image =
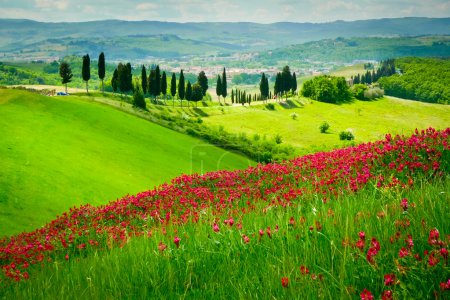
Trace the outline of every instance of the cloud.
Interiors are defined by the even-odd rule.
[[[59,10],[65,10],[67,9],[69,5],[69,1],[67,0],[35,0],[35,7],[39,9],[48,10],[55,9],[55,8]]]
[[[140,4],[136,5],[136,10],[154,10],[158,8],[159,6],[158,4],[152,3],[138,3]]]
[[[269,23],[284,21],[299,22],[328,22],[336,20],[355,20],[413,16],[436,17],[450,17],[450,2],[446,0],[347,0],[218,0],[211,1],[199,0],[98,0],[94,1],[88,0],[0,0],[0,10],[3,16],[32,19],[52,22],[57,21],[80,21],[110,19],[135,20],[152,20],[182,22],[203,22],[226,21],[230,22],[243,21]],[[56,10],[59,13],[48,13]]]

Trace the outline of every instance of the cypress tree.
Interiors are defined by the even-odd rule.
[[[192,87],[190,81],[188,81],[186,89],[186,93],[185,97],[188,102],[188,106],[189,106],[189,102],[192,101]]]
[[[286,101],[287,99],[287,93],[291,90],[292,82],[292,77],[289,66],[285,66],[282,71],[281,76],[281,88],[280,92],[283,93],[285,93],[286,97]]]
[[[161,81],[161,92],[164,96],[164,100],[166,101],[167,88],[167,80],[165,71],[163,71]]]
[[[182,69],[181,71],[178,86],[178,96],[181,100],[181,102],[185,97],[185,83],[183,71]],[[181,103],[182,106],[182,101]]]
[[[197,81],[201,87],[202,88],[202,92],[203,96],[206,96],[206,93],[208,89],[208,80],[204,71],[201,71],[198,76]]]
[[[297,82],[296,73],[294,72],[292,76],[292,83],[291,88],[293,95],[296,92],[297,88]]]
[[[218,75],[216,87],[216,95],[218,96],[219,102],[220,104],[220,97],[222,94],[222,81],[220,75]]]
[[[113,73],[113,76],[111,82],[111,84],[114,94],[117,90],[118,86],[118,69],[116,68]]]
[[[127,90],[125,91],[132,91],[133,89],[132,71],[132,68],[130,63],[127,63],[126,66],[126,84]]]
[[[121,93],[121,94],[126,92],[128,91],[127,86],[127,79],[128,77],[127,72],[127,68],[125,64],[119,63],[117,70],[118,70],[118,87]]]
[[[274,90],[274,94],[277,98],[278,96],[282,91],[282,84],[281,73],[277,73],[275,83]]]
[[[144,96],[147,92],[147,76],[146,69],[144,65],[142,65],[141,74],[141,80],[142,92]]]
[[[103,52],[101,52],[99,56],[98,65],[98,75],[101,80],[102,84],[102,91],[104,94],[104,80],[106,71],[105,64],[105,57]]]
[[[265,74],[263,71],[261,78],[259,86],[260,88],[260,92],[263,96],[265,94],[265,90],[266,78]]]
[[[71,82],[71,80],[73,76],[70,66],[67,62],[62,62],[60,66],[59,71],[60,76],[62,79],[62,84],[65,84],[65,89],[67,95],[67,83]]]
[[[156,102],[156,71],[155,69],[151,69],[149,76],[148,88],[149,94],[153,97],[155,102]]]
[[[227,86],[226,71],[224,67],[222,77],[222,83],[221,88],[222,86],[222,91],[221,95],[222,95],[224,99],[224,104],[225,102],[225,101],[227,94]]]
[[[155,71],[155,99],[156,101],[156,97],[160,95],[161,93],[161,77],[159,65],[157,65]]]
[[[171,94],[173,103],[173,107],[175,102],[174,100],[175,100],[174,98],[176,94],[176,77],[175,73],[172,73],[171,84]]]
[[[234,103],[234,91],[232,88],[231,95],[231,99],[233,105]]]
[[[87,53],[84,57],[83,55],[82,72],[82,77],[83,79],[86,83],[86,90],[88,94],[88,82],[90,79],[90,58],[88,54]]]

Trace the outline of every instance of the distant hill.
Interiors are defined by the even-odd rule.
[[[252,58],[262,66],[273,65],[282,65],[287,62],[293,66],[300,66],[314,62],[327,62],[350,63],[356,60],[375,60],[377,61],[389,58],[411,56],[431,56],[446,57],[450,56],[450,35],[443,36],[396,37],[343,38],[345,37],[340,37],[333,39],[328,39],[283,47],[272,50],[262,51]]]
[[[0,55],[4,57],[13,57],[27,59],[61,56],[69,54],[81,55],[90,52],[106,51],[110,59],[141,59],[151,56],[165,58],[172,58],[186,55],[213,54],[270,49],[317,40],[356,37],[389,37],[450,34],[450,18],[398,18],[354,21],[350,22],[338,21],[327,23],[292,23],[286,22],[269,24],[247,23],[183,23],[148,21],[129,21],[111,20],[75,23],[48,23],[19,19],[0,19]]]

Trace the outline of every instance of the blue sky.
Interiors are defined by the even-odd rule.
[[[363,0],[263,0],[217,0],[213,1],[201,0],[158,0],[152,1],[134,0],[130,1],[110,0],[97,0],[93,1],[81,0],[16,0],[12,1],[0,0],[0,18],[24,18],[49,22],[70,21],[68,22],[111,19],[134,20],[151,20],[185,22],[224,21],[232,22],[237,21],[246,21],[262,23],[269,23],[282,21],[299,22],[328,22],[336,20],[352,20],[415,16],[434,17],[450,17],[450,0],[400,0],[396,1],[382,0],[375,1]]]

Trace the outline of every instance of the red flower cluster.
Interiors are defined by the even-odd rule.
[[[218,217],[212,225],[213,232],[220,232],[219,224],[220,216],[227,216],[225,224],[232,227],[239,215],[254,211],[259,203],[266,207],[263,212],[273,207],[286,207],[296,205],[306,195],[316,195],[325,202],[343,194],[356,191],[370,184],[379,188],[406,187],[412,184],[416,173],[439,176],[444,172],[440,167],[444,150],[449,151],[450,127],[440,132],[430,128],[425,131],[417,131],[409,138],[387,135],[385,140],[363,144],[353,147],[308,155],[278,164],[259,165],[245,170],[212,172],[202,175],[183,175],[154,189],[132,196],[126,196],[121,199],[99,207],[86,205],[71,209],[43,227],[31,232],[26,232],[0,240],[0,267],[6,277],[19,281],[32,275],[32,266],[37,264],[41,265],[50,261],[62,261],[71,259],[92,248],[101,250],[106,248],[125,245],[131,238],[142,236],[152,237],[153,230],[159,226],[163,228],[170,224],[181,225],[191,222],[198,223],[205,210]],[[437,230],[431,230],[428,242],[434,249],[432,263],[439,257],[441,261],[449,256],[445,243],[441,241]],[[373,261],[374,256],[380,251],[380,245],[376,239],[372,239],[367,255],[368,261]],[[273,230],[269,227],[259,230],[260,238],[267,234],[269,238],[277,232],[276,225]],[[360,242],[355,245],[363,250],[365,244],[365,234],[359,233]],[[310,231],[323,231],[322,224],[316,220]],[[162,253],[168,246],[161,242],[158,248]],[[413,205],[402,201],[401,205],[404,210]],[[172,240],[177,248],[180,242],[176,238]],[[297,226],[292,218],[289,225]],[[299,224],[305,223],[306,219],[300,219]]]

